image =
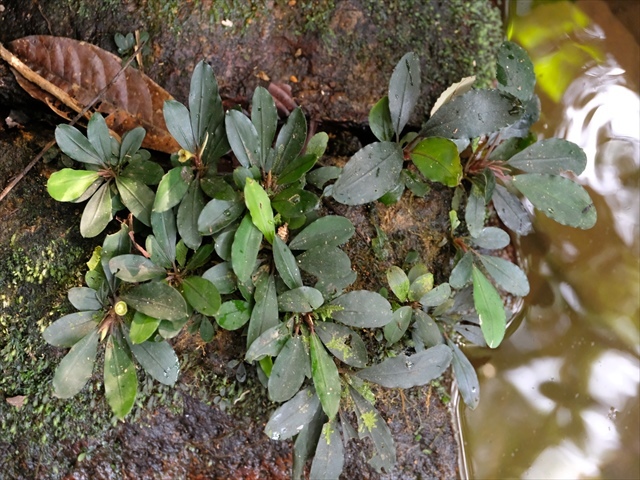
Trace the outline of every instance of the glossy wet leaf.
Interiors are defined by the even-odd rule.
[[[554,138],[539,141],[512,156],[506,164],[528,173],[553,174],[559,174],[563,172],[570,171],[574,172],[576,175],[580,175],[585,169],[587,162],[586,153],[577,145],[564,139]]]
[[[163,113],[167,128],[173,137],[178,143],[182,149],[195,154],[197,151],[196,139],[194,137],[191,125],[191,121],[190,114],[187,108],[179,102],[172,100],[165,100],[163,108]]]
[[[180,320],[188,316],[187,304],[181,294],[174,288],[162,282],[151,282],[136,286],[125,294],[121,295],[121,299],[125,301],[128,305],[141,312],[152,317],[171,321],[176,320]]]
[[[294,184],[278,193],[273,199],[271,204],[274,210],[286,219],[290,219],[300,217],[317,208],[319,202],[319,198],[311,192],[301,189],[298,184]]]
[[[419,303],[425,308],[438,306],[442,304],[450,297],[451,293],[451,286],[447,283],[442,283],[426,293],[419,299]]]
[[[135,366],[129,353],[115,336],[111,334],[108,338],[105,351],[104,370],[104,380],[105,396],[112,410],[116,417],[122,420],[131,410],[134,404],[138,385]]]
[[[533,206],[550,218],[561,224],[577,228],[588,229],[595,225],[597,218],[597,213],[593,203],[587,191],[581,186],[567,178],[555,175],[541,174],[524,174],[513,177],[512,184],[532,202]]]
[[[250,363],[261,360],[266,357],[270,357],[277,356],[287,341],[290,337],[289,329],[285,323],[281,323],[269,328],[257,337],[250,345],[245,355],[245,361]]]
[[[506,326],[506,316],[501,298],[495,288],[477,267],[473,265],[472,269],[473,289],[473,296],[475,308],[478,314],[483,335],[487,344],[491,348],[496,348],[501,342],[504,337]]]
[[[322,407],[329,419],[334,418],[338,411],[340,403],[341,389],[341,384],[337,368],[334,362],[325,349],[316,333],[310,334],[310,349],[312,376],[313,382]]]
[[[324,303],[324,299],[321,293],[313,287],[303,286],[291,290],[287,290],[278,296],[278,307],[280,311],[300,313],[308,313],[320,307]]]
[[[352,271],[350,259],[346,253],[337,247],[328,246],[316,247],[308,250],[297,257],[297,262],[302,270],[313,275],[320,280],[328,282],[338,279],[344,278],[355,272]]]
[[[275,224],[270,200],[266,192],[258,182],[247,177],[244,189],[245,201],[250,213],[253,223],[262,233],[267,241],[272,244],[275,236]]]
[[[408,327],[412,317],[412,308],[409,306],[403,306],[393,312],[393,320],[384,326],[384,336],[386,341],[390,344],[394,344],[403,337]]]
[[[523,111],[517,99],[498,90],[472,90],[462,95],[454,98],[435,112],[427,122],[421,133],[430,137],[435,136],[453,139],[474,138],[497,131],[516,122],[522,117]]]
[[[393,125],[389,108],[389,96],[384,96],[373,106],[369,113],[368,120],[370,129],[379,141],[393,141],[394,133],[394,125]]]
[[[170,344],[165,341],[157,342],[147,341],[140,344],[134,344],[130,343],[129,346],[136,360],[150,376],[160,383],[171,386],[175,384],[179,373],[179,363],[178,358]]]
[[[327,349],[337,358],[345,364],[358,368],[364,368],[368,361],[368,356],[366,347],[360,336],[353,330],[346,326],[334,323],[320,321],[315,324],[315,332],[322,341]]]
[[[122,202],[137,219],[146,225],[150,227],[150,216],[155,196],[154,192],[145,184],[137,180],[121,176],[116,178],[116,183]]]
[[[246,208],[244,202],[237,196],[231,199],[212,199],[206,204],[199,215],[197,224],[199,232],[204,235],[210,235],[216,233],[235,222],[244,213]]]
[[[145,241],[145,248],[150,257],[150,259],[154,264],[162,267],[166,269],[170,269],[173,265],[172,260],[168,257],[166,253],[161,247],[154,235],[148,235]]]
[[[297,436],[294,445],[293,453],[292,480],[302,480],[303,474],[307,459],[312,456],[315,451],[317,444],[323,425],[327,418],[320,406],[319,406],[313,418],[300,432]]]
[[[413,332],[427,348],[442,344],[444,340],[442,333],[433,318],[421,310],[417,309],[413,311]],[[417,352],[419,350],[417,346],[416,348]]]
[[[72,287],[68,292],[67,296],[72,305],[78,310],[82,311],[95,310],[93,311],[102,310],[103,306],[96,295],[96,290],[86,287]]]
[[[99,337],[98,329],[94,329],[84,337],[76,343],[62,360],[56,369],[53,380],[54,396],[61,398],[70,398],[77,394],[85,385],[91,376],[97,353],[97,348]]]
[[[305,370],[303,366],[305,362],[311,362],[306,350],[302,338],[298,336],[290,338],[279,353],[273,365],[268,382],[268,387],[269,397],[272,401],[281,402],[287,401],[297,393],[303,383],[305,376]]]
[[[106,159],[101,157],[86,137],[76,128],[69,125],[63,124],[56,127],[55,132],[56,143],[61,150],[72,159],[82,163],[97,165],[105,165]]]
[[[253,223],[250,216],[246,215],[243,219],[237,231],[232,245],[231,258],[232,265],[234,272],[241,283],[247,283],[250,279],[255,267],[263,236]]]
[[[505,248],[510,242],[510,235],[505,231],[496,227],[484,227],[478,234],[472,238],[474,244],[479,247],[490,250],[495,250]]]
[[[429,180],[434,182],[438,182],[450,187],[454,187],[458,185],[462,178],[462,168],[457,147],[452,141],[445,138],[437,137],[430,137],[421,141],[411,150],[410,155],[411,159],[423,176]]]
[[[322,189],[326,183],[332,180],[337,179],[342,171],[342,168],[334,166],[324,166],[315,169],[308,173],[306,177],[307,182],[317,188]]]
[[[228,140],[232,150],[238,160],[242,166],[247,168],[260,165],[261,153],[259,134],[251,120],[245,116],[242,112],[235,110],[229,110],[225,116],[225,123]]]
[[[230,262],[222,262],[210,268],[203,273],[202,277],[213,283],[220,294],[224,295],[233,293],[237,289],[236,282],[236,277],[231,266]]]
[[[47,182],[47,190],[51,197],[58,201],[65,202],[70,202],[77,199],[100,178],[97,172],[84,170],[78,170],[65,168],[52,174]]]
[[[355,228],[349,219],[341,216],[330,216],[322,217],[307,226],[290,241],[289,246],[290,250],[308,250],[315,247],[330,246],[338,246],[348,241],[355,232]]]
[[[342,472],[345,459],[344,447],[340,433],[337,419],[334,418],[323,425],[311,467],[309,478],[316,479],[338,479]]]
[[[501,185],[496,185],[492,196],[492,200],[497,213],[500,218],[507,227],[520,235],[527,235],[532,232],[533,228],[529,213],[523,205],[519,198],[510,192]]]
[[[204,278],[196,276],[189,276],[183,280],[181,285],[183,294],[187,301],[195,310],[204,315],[211,316],[216,314],[221,305],[221,298],[219,293],[214,284],[208,280]]]
[[[471,190],[467,203],[465,211],[465,221],[470,234],[473,237],[478,236],[484,227],[486,211],[486,205],[482,192],[474,185]]]
[[[115,276],[129,283],[136,283],[154,279],[159,279],[164,278],[167,274],[164,268],[156,265],[150,260],[140,255],[132,254],[126,254],[112,258],[109,262],[109,269]]]
[[[276,158],[274,166],[274,171],[278,177],[283,172],[284,168],[298,156],[302,149],[306,140],[307,128],[306,119],[300,107],[293,110],[278,134],[275,145],[276,153]]]
[[[381,327],[389,323],[392,319],[393,314],[389,302],[383,297],[377,293],[364,290],[352,291],[340,296],[331,302],[332,305],[337,305],[343,307],[342,310],[334,312],[332,316],[334,320],[349,326],[365,328]]]
[[[227,330],[236,330],[242,327],[249,321],[251,314],[251,308],[248,302],[240,300],[232,300],[222,303],[215,317],[218,324],[223,328]]]
[[[453,370],[457,385],[461,395],[466,405],[472,410],[476,408],[479,402],[479,394],[480,388],[478,378],[474,367],[460,349],[452,342],[448,340],[448,344],[452,351],[453,355],[452,362]]]
[[[407,123],[412,112],[417,102],[420,92],[421,81],[420,64],[418,57],[415,53],[409,52],[403,56],[394,69],[389,84],[389,110],[394,132],[399,136]]]
[[[533,95],[536,79],[533,65],[526,51],[518,45],[509,41],[503,43],[497,53],[496,74],[496,78],[499,84],[498,88],[524,101],[528,100]]]
[[[386,275],[389,286],[400,302],[406,301],[408,297],[410,285],[409,279],[404,271],[400,268],[396,266],[392,266],[387,270]]]
[[[179,204],[186,193],[193,178],[193,172],[189,166],[178,166],[168,171],[161,180],[158,186],[153,206],[153,212],[164,212]]]
[[[344,167],[342,173],[333,186],[332,195],[336,201],[348,205],[358,205],[374,201],[381,197],[398,184],[404,161],[402,149],[398,144],[390,142],[377,142],[366,146],[353,155]]]
[[[177,232],[175,216],[172,211],[169,210],[161,213],[157,212],[152,212],[150,219],[153,232],[158,245],[162,250],[166,258],[172,263],[176,257],[176,244]]]
[[[426,273],[421,275],[411,282],[408,298],[411,301],[418,301],[426,294],[433,289],[434,282],[434,278],[432,273]]]
[[[356,375],[363,379],[390,388],[407,388],[426,384],[438,377],[447,369],[451,362],[452,354],[448,346],[444,345],[437,345],[409,356],[402,354],[385,360],[380,363],[359,371]]]
[[[43,335],[45,341],[51,345],[58,347],[71,347],[98,327],[98,323],[104,315],[101,309],[92,311],[86,311],[78,312],[63,316],[57,320],[44,330]]]
[[[215,139],[217,127],[224,122],[224,113],[218,91],[218,85],[214,75],[213,70],[205,61],[201,60],[196,66],[193,72],[191,79],[188,102],[189,106],[190,122],[197,147],[201,149],[205,142],[207,150],[216,150],[216,143]]]
[[[276,409],[271,416],[264,429],[265,434],[273,440],[284,440],[292,437],[300,432],[313,418],[320,403],[319,399],[312,387],[308,387],[296,394],[293,398]]]
[[[281,278],[288,287],[292,289],[304,286],[303,285],[301,275],[295,258],[285,243],[277,235],[273,244],[273,255],[276,268]]]
[[[523,270],[513,263],[505,259],[498,257],[486,255],[479,255],[479,259],[489,275],[490,275],[499,287],[508,292],[520,296],[526,296],[529,292],[529,283],[526,275]]]
[[[103,232],[113,217],[112,208],[112,196],[110,187],[110,183],[104,183],[95,193],[87,203],[81,217],[80,228],[81,235],[86,238],[92,238]]]
[[[136,311],[133,317],[130,328],[129,335],[130,339],[133,344],[140,344],[148,340],[157,330],[160,323],[160,319],[149,316],[139,311]]]
[[[214,238],[214,249],[217,255],[222,259],[229,262],[231,261],[231,255],[232,245],[234,240],[238,225],[232,225],[226,228],[217,234]]]

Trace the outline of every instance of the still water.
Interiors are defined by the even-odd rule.
[[[580,145],[588,156],[588,167],[578,180],[589,190],[598,212],[598,222],[592,230],[580,231],[559,225],[543,216],[536,217],[536,233],[521,239],[521,252],[533,287],[520,317],[512,324],[511,335],[497,351],[472,351],[481,383],[481,402],[475,411],[460,407],[468,478],[579,479],[603,478],[607,479],[640,478],[640,102],[638,94],[640,59],[638,43],[602,1],[550,2],[511,0],[510,7],[509,36],[527,49],[535,64],[543,113],[534,131],[541,137],[559,136]]]

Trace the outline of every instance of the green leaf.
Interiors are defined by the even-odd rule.
[[[328,143],[329,137],[327,133],[323,132],[318,132],[310,138],[306,145],[305,152],[306,155],[311,155],[315,156],[316,160],[320,159],[324,154],[326,150]]]
[[[349,219],[341,216],[326,216],[318,219],[306,227],[293,239],[289,242],[289,248],[293,250],[308,250],[315,247],[328,246],[338,246],[348,241],[355,232],[355,228]]]
[[[56,369],[53,380],[54,396],[61,398],[70,398],[77,394],[85,385],[91,376],[97,353],[97,348],[99,337],[98,329],[93,329],[92,331],[76,343],[62,360]]]
[[[160,266],[166,269],[171,269],[173,266],[173,261],[168,257],[166,253],[161,247],[154,235],[148,235],[145,241],[145,248],[149,255],[150,260],[156,265]]]
[[[101,166],[105,164],[106,160],[102,158],[89,141],[78,129],[69,125],[63,124],[57,126],[55,132],[55,136],[58,147],[67,155],[73,159],[82,163],[97,165]]]
[[[128,305],[145,314],[156,318],[173,321],[174,320],[181,320],[189,315],[187,305],[181,294],[174,288],[162,282],[151,282],[136,286],[125,294],[121,295],[121,299],[125,301]]]
[[[129,253],[131,248],[131,240],[129,236],[129,229],[124,222],[122,223],[119,231],[113,234],[105,236],[100,257],[100,262],[104,275],[112,290],[116,289],[115,278],[109,269],[108,264],[110,259],[117,255]]]
[[[419,303],[425,308],[438,306],[444,303],[450,296],[451,292],[451,286],[447,283],[442,283],[425,294],[419,299]]]
[[[179,166],[170,170],[164,175],[159,184],[153,205],[153,212],[164,212],[179,204],[186,193],[193,178],[193,173],[191,168],[187,166]]]
[[[292,437],[300,432],[304,426],[308,424],[313,418],[320,403],[318,397],[315,393],[313,388],[309,387],[297,393],[293,398],[276,409],[271,416],[264,429],[265,434],[273,440],[285,440]]]
[[[324,303],[324,299],[321,293],[313,287],[303,286],[290,290],[286,291],[278,296],[278,307],[280,311],[299,313],[307,313],[317,309]]]
[[[235,110],[231,110],[226,113],[225,120],[225,124],[229,143],[236,157],[242,166],[248,168],[251,166],[260,166],[261,152],[260,140],[259,135],[253,123],[241,112]]]
[[[314,453],[316,448],[319,437],[321,433],[323,424],[327,418],[319,404],[314,416],[310,422],[305,426],[296,437],[293,450],[293,464],[291,476],[292,480],[302,480],[306,462]]]
[[[139,150],[146,134],[144,127],[137,127],[128,131],[123,135],[120,150],[120,155],[119,160],[121,164],[123,164],[130,161]]]
[[[163,113],[167,128],[170,133],[182,149],[195,154],[197,151],[196,141],[192,129],[190,115],[186,107],[180,103],[174,100],[167,100],[164,102]]]
[[[417,56],[414,52],[409,52],[403,56],[394,69],[389,84],[389,108],[392,124],[396,134],[399,136],[407,123],[412,112],[417,102],[420,93],[421,79],[420,64]]]
[[[199,330],[200,336],[202,340],[206,343],[211,342],[214,336],[215,331],[213,325],[208,317],[203,316],[200,323]]]
[[[403,306],[393,312],[393,317],[391,322],[384,326],[384,337],[389,344],[393,344],[400,340],[404,335],[408,327],[412,317],[412,308],[409,306]]]
[[[312,333],[310,336],[310,348],[312,375],[313,383],[323,409],[329,419],[333,419],[339,410],[341,391],[341,384],[337,368],[334,362],[327,352],[316,334]]]
[[[276,287],[274,276],[265,272],[261,272],[256,281],[254,295],[255,304],[252,311],[247,332],[247,347],[250,347],[256,339],[269,329],[280,324],[279,317]]]
[[[306,120],[301,108],[297,107],[292,112],[278,134],[275,145],[276,153],[276,159],[273,169],[278,178],[283,171],[301,152],[306,140],[307,128]]]
[[[102,311],[95,310],[91,311],[86,311],[78,312],[61,317],[44,330],[43,335],[45,341],[51,345],[58,347],[71,347],[97,328],[99,322],[104,314]]]
[[[139,311],[136,311],[133,317],[129,334],[132,344],[140,344],[148,340],[156,331],[160,323],[160,319],[149,316]]]
[[[512,156],[506,164],[528,173],[553,174],[559,174],[566,171],[571,171],[579,176],[585,169],[587,162],[586,153],[577,145],[564,139],[554,138],[539,141]]]
[[[221,304],[221,298],[218,291],[212,282],[201,277],[195,276],[191,276],[184,279],[181,285],[183,294],[189,304],[198,312],[208,316],[214,316],[218,311]]]
[[[452,362],[453,370],[457,385],[461,395],[466,405],[472,410],[476,408],[479,402],[479,395],[480,387],[477,375],[474,367],[460,349],[453,343],[453,342],[449,341],[447,342],[453,353]]]
[[[205,61],[201,60],[196,66],[192,74],[188,99],[190,118],[190,123],[197,148],[201,148],[206,141],[207,147],[213,146],[213,134],[216,128],[217,124],[223,120],[224,115],[218,91],[218,86],[212,68]],[[189,151],[196,153],[194,149]]]
[[[205,194],[212,198],[225,199],[227,200],[236,198],[236,193],[233,187],[222,178],[217,176],[212,173],[213,169],[209,169],[206,176],[200,179],[200,185]]]
[[[231,262],[223,262],[210,268],[202,274],[202,278],[208,280],[213,283],[220,294],[224,295],[233,293],[237,288],[236,281],[236,277],[231,266]]]
[[[115,416],[121,420],[130,412],[134,405],[138,384],[135,366],[131,358],[129,353],[125,348],[113,335],[109,335],[106,346],[104,365],[104,380],[105,396]]]
[[[254,92],[252,101],[251,120],[256,129],[259,139],[261,156],[259,164],[262,169],[266,171],[270,170],[267,166],[267,159],[276,134],[278,117],[274,100],[270,93],[263,87],[258,86]]]
[[[336,247],[330,246],[323,246],[310,249],[297,257],[298,264],[302,270],[313,275],[324,283],[336,281],[355,275],[351,267],[351,263],[347,254],[343,251]]]
[[[518,198],[501,185],[496,185],[492,196],[492,200],[497,213],[500,218],[507,227],[520,235],[528,235],[533,229],[530,218],[529,213]]]
[[[262,240],[263,235],[253,223],[250,216],[246,214],[236,232],[232,246],[231,259],[233,269],[240,283],[248,283],[255,268],[258,254]]]
[[[405,272],[400,268],[396,266],[392,266],[387,270],[386,275],[389,286],[400,302],[404,302],[407,300],[409,292],[410,284],[409,280]]]
[[[407,275],[410,283],[413,283],[418,277],[429,274],[430,272],[427,266],[424,263],[420,262],[412,266]]]
[[[198,229],[201,234],[206,235],[210,235],[219,231],[236,221],[245,211],[245,205],[239,195],[232,199],[212,199],[203,208],[198,219]]]
[[[73,287],[68,292],[68,298],[71,303],[77,310],[83,311],[94,310],[92,311],[102,310],[103,306],[96,296],[96,290],[86,287]]]
[[[172,263],[176,257],[176,242],[177,234],[175,217],[172,211],[168,210],[162,213],[156,212],[152,212],[150,218],[153,233],[158,244],[164,253],[165,257]]]
[[[116,178],[116,183],[122,202],[136,218],[146,225],[150,227],[150,216],[154,202],[155,195],[151,189],[143,183],[137,180],[121,176]]]
[[[295,258],[285,243],[276,235],[273,247],[273,255],[276,268],[281,278],[288,287],[292,289],[304,286],[303,285],[301,275]]]
[[[503,290],[518,296],[525,296],[529,293],[530,287],[525,273],[516,265],[505,259],[498,257],[483,255],[479,255],[480,260],[487,272]]]
[[[410,388],[416,386],[424,385],[437,378],[448,368],[452,359],[451,349],[445,345],[438,345],[409,356],[402,354],[385,360],[378,364],[359,371],[356,376],[368,381],[390,388]]]
[[[496,227],[484,227],[476,236],[471,239],[476,246],[486,249],[493,250],[505,248],[510,242],[510,237],[508,233],[501,229]]]
[[[275,360],[268,382],[268,389],[270,401],[283,402],[288,400],[296,394],[300,388],[305,378],[305,368],[303,368],[304,363],[310,361],[301,337],[290,337]]]
[[[473,255],[471,252],[467,252],[458,262],[450,274],[449,283],[454,289],[463,289],[471,280],[471,271],[473,263]]]
[[[90,143],[93,147],[98,155],[105,163],[109,164],[112,156],[112,139],[105,121],[101,114],[96,112],[91,117],[87,125],[87,137]]]
[[[434,278],[432,273],[426,273],[421,275],[411,282],[408,298],[411,301],[418,301],[425,295],[432,290],[434,283]]]
[[[91,198],[85,207],[81,218],[80,227],[81,235],[86,238],[93,238],[102,232],[113,218],[112,209],[112,196],[109,182],[102,185]]]
[[[469,195],[465,211],[465,221],[469,232],[472,237],[478,236],[482,230],[484,226],[486,211],[486,206],[484,197],[477,187],[474,185],[471,189],[470,195]]]
[[[497,54],[496,77],[499,84],[498,89],[506,92],[523,101],[529,100],[533,96],[536,79],[533,65],[526,51],[518,45],[512,42],[507,41],[502,44]]]
[[[564,177],[544,174],[524,174],[513,177],[513,185],[530,200],[534,207],[550,218],[561,224],[577,228],[588,229],[595,225],[597,218],[597,212],[589,195],[583,187]]]
[[[207,264],[214,250],[213,244],[205,244],[196,249],[194,254],[186,265],[185,270],[190,271],[194,271]]]
[[[389,323],[392,319],[393,314],[389,302],[383,297],[377,293],[363,290],[358,291],[352,291],[340,296],[331,302],[331,304],[340,306],[344,309],[333,313],[333,319],[346,325],[364,328],[369,327],[381,327]]]
[[[251,343],[245,355],[245,361],[249,363],[260,360],[267,357],[277,356],[290,336],[288,325],[282,322],[267,329]]]
[[[266,192],[258,182],[247,177],[244,189],[245,201],[251,215],[251,218],[255,226],[259,229],[270,244],[273,243],[275,235],[275,225],[270,200]]]
[[[127,254],[113,257],[109,262],[109,269],[115,276],[127,282],[132,283],[144,282],[144,281],[164,278],[167,274],[166,270],[162,267],[156,265],[150,260],[140,255],[132,254]]]
[[[473,138],[479,137],[499,130],[518,121],[522,116],[524,110],[518,100],[513,97],[498,90],[472,90],[462,95],[454,98],[436,111],[426,123],[421,134],[430,137],[434,136],[454,139]]]
[[[198,228],[198,221],[201,213],[205,205],[205,201],[204,196],[197,182],[198,181],[192,181],[178,208],[177,217],[177,223],[178,231],[185,244],[191,249],[196,250],[201,246],[202,238]]]
[[[147,341],[140,344],[128,344],[137,361],[150,376],[160,383],[171,386],[175,384],[179,373],[179,361],[173,349],[166,341],[158,342]]]
[[[480,270],[476,266],[472,266],[473,292],[474,305],[478,314],[483,335],[487,343],[490,348],[496,348],[501,342],[504,337],[506,326],[506,317],[502,301],[497,291]]]
[[[421,198],[426,196],[431,190],[431,188],[428,183],[423,180],[418,174],[408,170],[404,169],[401,173],[401,180],[404,184],[411,192],[414,195]]]
[[[369,121],[369,127],[378,140],[382,142],[387,141],[393,141],[394,133],[394,125],[393,125],[389,108],[389,96],[384,96],[373,106],[369,113],[368,119]]]
[[[226,261],[231,261],[231,256],[232,246],[238,226],[237,223],[236,225],[232,225],[226,228],[217,234],[214,238],[214,248],[218,256],[222,259]]]
[[[323,426],[319,439],[310,471],[309,478],[316,479],[338,479],[342,472],[345,458],[344,446],[342,440],[339,429],[337,419],[333,418]]]
[[[342,173],[333,186],[332,194],[336,201],[348,205],[358,205],[375,201],[397,185],[404,161],[402,149],[398,144],[387,142],[378,142],[367,145],[352,156],[343,169]]]
[[[462,178],[462,168],[457,147],[452,141],[445,138],[437,137],[430,137],[419,142],[413,149],[410,154],[411,159],[424,177],[433,182],[438,182],[450,187],[454,187],[458,185]]]
[[[100,178],[98,172],[83,170],[77,170],[65,168],[52,174],[47,182],[47,190],[51,197],[58,201],[65,202],[71,202],[77,199]]]
[[[284,166],[277,179],[277,185],[285,185],[293,183],[297,181],[314,166],[317,161],[317,157],[312,154],[308,154],[304,155],[301,155],[295,158]]]
[[[318,197],[314,194],[300,188],[298,184],[294,184],[278,193],[273,199],[271,205],[280,215],[286,219],[300,217],[317,208],[319,201]]]
[[[215,317],[218,324],[223,328],[227,330],[236,330],[240,328],[249,321],[251,314],[251,308],[248,302],[240,300],[231,300],[226,302],[222,303]]]
[[[315,332],[322,341],[327,349],[337,358],[345,364],[358,368],[364,368],[368,361],[368,356],[366,347],[360,336],[354,331],[348,327],[339,324],[320,321],[315,324]]]
[[[414,333],[426,347],[432,347],[443,343],[444,339],[440,330],[433,318],[423,311],[416,309],[413,312],[413,317],[414,321],[413,326]],[[416,351],[420,350],[416,345]],[[415,342],[415,335],[414,337],[414,344]]]
[[[337,179],[342,171],[342,168],[335,166],[326,166],[317,168],[307,174],[306,179],[308,183],[314,186],[319,189],[323,188],[325,184],[331,180]]]

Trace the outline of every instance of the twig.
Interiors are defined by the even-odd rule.
[[[52,95],[78,113],[69,124],[71,126],[75,125],[101,98],[107,90],[126,69],[134,59],[133,56],[125,62],[119,71],[114,76],[96,95],[87,105],[83,108],[71,97],[58,87],[45,79],[30,68],[4,47],[0,41],[0,57],[27,79]],[[0,203],[11,191],[55,143],[55,140],[51,140],[25,168],[22,172],[18,174],[0,194]],[[143,43],[140,48],[145,44]]]

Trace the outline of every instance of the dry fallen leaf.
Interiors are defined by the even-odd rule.
[[[120,58],[94,45],[64,37],[44,36],[28,36],[13,41],[8,45],[12,53],[38,74],[64,91],[82,107],[89,105],[103,88],[108,87],[101,99],[93,109],[105,115],[108,126],[116,133],[120,135],[137,126],[143,126],[147,132],[143,147],[172,154],[180,148],[167,130],[162,111],[165,100],[172,99],[171,95],[145,75],[131,67],[127,67],[124,73],[113,80],[122,68],[122,62]],[[56,102],[52,96],[24,78],[14,71],[21,86],[32,96],[49,104],[57,113],[61,113],[55,105]]]
[[[22,395],[12,397],[8,397],[5,399],[7,403],[18,409],[20,409],[23,405],[27,397]]]

